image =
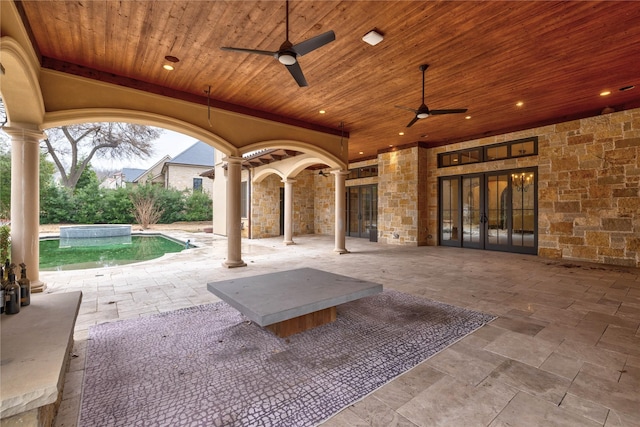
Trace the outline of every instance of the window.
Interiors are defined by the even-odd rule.
[[[460,153],[460,163],[463,164],[477,163],[481,161],[481,153],[480,149],[475,149],[477,150],[469,150],[462,153]]]
[[[438,168],[498,160],[535,155],[537,155],[537,147],[538,137],[534,137],[512,141],[453,152],[444,153],[438,154]]]
[[[193,191],[202,191],[202,178],[193,178]]]
[[[248,185],[247,181],[243,181],[242,183],[241,181],[241,189],[240,187],[241,193],[240,197],[241,201],[241,218],[247,218],[248,216],[247,211],[248,213]]]
[[[365,166],[358,168],[350,169],[347,179],[353,179],[378,176],[378,164],[375,165]]]
[[[487,155],[486,160],[488,161],[508,158],[508,145],[502,145],[500,146],[495,146],[487,147],[486,151]]]

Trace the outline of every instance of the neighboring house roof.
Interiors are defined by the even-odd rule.
[[[161,174],[161,170],[164,165],[164,163],[171,160],[171,157],[168,155],[166,155],[148,169],[143,171],[142,173],[137,176],[135,181],[141,181],[143,178],[148,177],[152,180],[156,178]],[[151,175],[154,170],[156,172],[152,175]],[[159,168],[157,167],[163,165]]]
[[[135,182],[141,174],[142,175],[145,171],[146,173],[146,169],[128,168],[123,168],[122,170],[122,174],[123,174],[125,178],[125,182]]]
[[[214,167],[214,157],[215,149],[204,142],[198,141],[181,153],[177,155],[171,160],[165,163],[165,165],[170,164],[183,164],[197,166]]]

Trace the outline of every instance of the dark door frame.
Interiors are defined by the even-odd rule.
[[[438,245],[483,249],[518,253],[537,254],[538,244],[538,196],[537,167],[523,168],[439,177],[438,182]],[[490,224],[488,189],[489,177],[503,175],[509,176],[506,187],[500,195],[500,204],[505,210],[504,222],[503,227],[493,228],[498,234],[502,228],[507,230],[507,242],[503,244],[490,243],[489,228],[496,226]],[[524,199],[524,193],[530,191],[533,196],[533,230],[524,230],[522,224],[524,220],[521,215],[521,227],[517,228],[514,222],[514,195],[520,194]],[[448,224],[449,228],[443,227],[443,212],[444,204],[443,181],[456,182],[458,194],[456,201],[448,200],[451,205],[454,201],[457,207],[454,220]],[[480,177],[479,186],[480,190],[477,201],[479,205],[478,212],[470,213],[468,208],[464,213],[464,179],[472,179]],[[479,235],[479,241],[465,241],[464,234],[470,224],[477,224]],[[514,187],[517,175],[533,173],[533,182],[525,185]],[[529,246],[524,246],[525,234],[532,233],[533,244]],[[475,221],[465,224],[465,215]],[[514,244],[519,236],[522,244]]]
[[[353,237],[367,238],[371,239],[371,233],[375,233],[375,237],[377,240],[377,218],[378,214],[377,209],[378,204],[377,195],[377,184],[366,184],[368,185],[354,186],[347,187],[345,194],[346,206],[345,213],[346,235]],[[371,206],[369,214],[371,219],[371,225],[365,230],[362,223],[364,219],[362,210],[363,208],[362,204],[363,200],[362,195],[362,190],[366,188],[371,190]],[[357,189],[357,230],[352,230],[351,223],[351,216],[352,209],[350,195],[352,189]]]

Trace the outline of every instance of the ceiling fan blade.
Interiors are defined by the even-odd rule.
[[[286,65],[286,67],[289,71],[300,87],[308,86],[307,82],[304,76],[301,68],[298,62],[293,63],[295,64],[290,65]]]
[[[395,107],[401,109],[407,110],[415,113],[416,115],[418,112],[418,110],[407,107],[401,106],[396,105]]]
[[[335,40],[335,34],[332,30],[307,40],[294,45],[292,49],[296,52],[298,56],[302,56],[331,42]]]
[[[429,113],[431,115],[454,114],[459,113],[463,113],[467,112],[467,109],[447,109],[445,110],[430,110]]]
[[[419,120],[419,119],[416,115],[407,125],[406,127],[408,128],[412,126],[415,122]]]
[[[274,56],[275,57],[277,56],[278,52],[250,49],[241,48],[229,47],[221,47],[221,50],[237,52],[255,54],[270,56]]]

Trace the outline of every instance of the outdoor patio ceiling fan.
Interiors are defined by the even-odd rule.
[[[467,112],[467,109],[457,109],[435,110],[430,110],[426,105],[424,99],[425,77],[425,72],[428,67],[428,64],[422,64],[419,68],[422,72],[422,103],[418,109],[414,109],[402,106],[394,106],[397,108],[408,110],[414,112],[415,115],[413,119],[408,123],[407,128],[411,127],[417,120],[426,118],[432,115],[439,115],[450,114],[463,113]]]
[[[307,40],[294,45],[289,40],[289,15],[288,0],[286,0],[286,38],[277,51],[270,51],[240,48],[230,47],[221,47],[222,50],[263,55],[272,56],[278,60],[281,64],[285,65],[288,70],[300,87],[309,86],[305,78],[297,58],[313,51],[335,40],[335,34],[332,30]]]

